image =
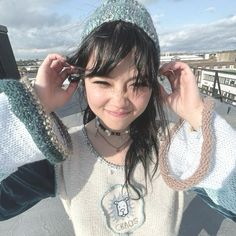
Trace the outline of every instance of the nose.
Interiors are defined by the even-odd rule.
[[[126,95],[127,91],[125,88],[113,88],[112,91],[113,95],[119,97],[124,97]]]
[[[122,88],[115,88],[117,89],[113,89],[112,92],[112,96],[113,100],[117,106],[124,107],[122,106],[127,106],[129,103],[128,94],[126,89]]]

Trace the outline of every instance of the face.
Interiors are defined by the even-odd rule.
[[[88,104],[96,116],[100,118],[104,125],[113,130],[120,131],[127,129],[132,122],[139,116],[143,113],[147,106],[151,95],[151,89],[145,85],[141,85],[137,90],[134,90],[135,77],[137,74],[137,70],[133,62],[132,56],[129,55],[121,61],[107,76],[101,77],[96,76],[87,78],[85,80],[85,87],[87,99]],[[87,69],[93,68],[94,61],[92,56],[88,62]]]

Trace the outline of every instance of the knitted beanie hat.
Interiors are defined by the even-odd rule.
[[[152,19],[150,15],[144,6],[135,0],[105,0],[102,5],[98,7],[85,24],[84,29],[82,33],[82,39],[88,35],[96,28],[102,24],[106,22],[121,20],[125,22],[129,22],[134,24],[143,29],[147,34],[155,43],[157,49],[159,49],[159,43],[158,38]]]

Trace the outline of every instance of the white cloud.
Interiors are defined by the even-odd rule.
[[[78,44],[77,40],[81,28],[79,22],[72,22],[71,16],[64,14],[60,14],[53,11],[54,7],[59,4],[65,1],[63,0],[25,0],[23,5],[22,1],[14,0],[0,0],[0,24],[7,26],[9,38],[16,58],[44,58],[48,53],[55,52],[64,52],[69,50],[72,45]]]
[[[231,49],[235,49],[236,42],[236,38],[234,32],[236,32],[236,16],[234,16],[229,18],[223,19],[209,24],[195,25],[190,26],[177,31],[178,30],[172,31],[174,32],[163,33],[159,35],[161,47],[162,51],[210,51]]]
[[[79,24],[70,24],[62,27],[43,27],[41,30],[37,28],[31,28],[24,32],[20,32],[16,29],[12,29],[12,31],[9,31],[9,36],[13,49],[16,59],[23,58],[44,58],[47,54],[56,52],[59,53],[66,54],[75,47],[79,43],[78,41],[80,33],[80,28]]]
[[[206,12],[215,12],[216,10],[216,8],[214,7],[209,7],[203,10]]]
[[[42,0],[43,1],[35,0],[25,0],[22,5],[22,1],[12,0],[5,1],[1,0],[0,3],[0,23],[9,27],[14,27],[19,29],[23,29],[27,28],[32,27],[38,28],[44,26],[53,26],[57,24],[62,24],[69,21],[69,16],[64,15],[60,15],[49,10],[53,8],[55,3],[58,4],[63,0],[54,0],[50,1]]]
[[[49,53],[55,52],[62,53],[68,53],[73,48],[77,46],[80,35],[82,22],[77,21],[73,19],[68,15],[54,12],[53,8],[65,0],[25,0],[23,5],[20,0],[0,0],[0,24],[7,26],[9,36],[16,59],[25,58],[43,58]],[[154,15],[153,20],[158,32],[162,32],[159,34],[161,49],[163,51],[196,51],[230,49],[235,49],[236,41],[234,34],[236,31],[236,16],[232,16],[226,19],[203,25],[193,25],[169,32],[163,32],[161,20],[164,15]],[[140,0],[141,2],[146,3],[159,0]]]

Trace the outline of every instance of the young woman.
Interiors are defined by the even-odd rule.
[[[172,62],[165,65],[159,70],[160,54],[157,35],[150,16],[144,7],[135,1],[111,0],[103,3],[91,17],[86,25],[78,51],[67,59],[57,54],[50,55],[45,59],[38,72],[36,80],[33,86],[24,80],[20,82],[8,80],[1,81],[0,109],[1,151],[0,168],[1,180],[1,219],[7,219],[22,212],[44,198],[58,194],[73,224],[76,235],[147,235],[177,235],[183,211],[183,190],[192,189],[202,196],[207,202],[225,215],[233,219],[236,213],[235,194],[235,162],[236,154],[232,144],[236,137],[235,131],[220,117],[213,110],[213,102],[208,99],[203,100],[199,94],[195,79],[189,67],[181,62]],[[84,126],[70,128],[69,135],[61,122],[53,112],[67,102],[79,85],[88,104],[84,112]],[[167,122],[164,110],[166,104],[182,118],[178,124],[172,125]],[[166,75],[173,90],[168,94],[158,81],[158,75]],[[66,90],[61,87],[65,79],[76,73],[78,82],[72,81]]]

